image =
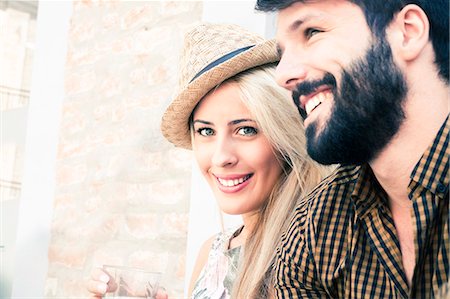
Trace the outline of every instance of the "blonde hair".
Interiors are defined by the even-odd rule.
[[[276,84],[274,77],[275,66],[267,65],[249,70],[230,78],[226,82],[235,83],[239,86],[242,96],[242,100],[254,117],[259,127],[270,143],[284,170],[269,197],[261,209],[254,231],[250,234],[245,243],[243,256],[240,262],[240,269],[237,279],[234,284],[232,298],[268,298],[272,279],[272,266],[277,246],[280,241],[282,232],[286,229],[297,201],[316,186],[328,171],[330,169],[318,165],[306,153],[306,138],[300,116],[288,92]]]
[[[286,229],[297,202],[301,198],[314,188],[331,169],[330,167],[321,166],[315,162],[307,155],[305,131],[298,112],[287,90],[277,85],[274,78],[275,74],[275,65],[271,64],[254,68],[243,72],[223,82],[211,90],[210,93],[217,89],[221,84],[234,83],[239,87],[241,94],[241,99],[255,119],[259,128],[269,141],[276,156],[283,170],[271,193],[258,214],[257,223],[245,242],[237,278],[233,285],[232,298],[268,298],[272,280],[272,268],[277,246],[280,241],[282,232]],[[194,137],[193,132],[192,117],[196,108],[195,107],[189,120],[192,141]]]

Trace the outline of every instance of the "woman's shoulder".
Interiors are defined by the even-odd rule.
[[[204,242],[200,248],[199,255],[206,260],[209,255],[214,251],[222,251],[227,248],[230,241],[234,237],[239,234],[242,229],[242,226],[238,228],[229,228],[215,234],[211,236]]]
[[[204,242],[200,248],[200,253],[203,255],[207,256],[209,252],[212,247],[213,243],[215,242],[217,238],[217,234],[213,235],[206,240]]]
[[[189,294],[193,294],[192,293],[201,273],[207,264],[213,244],[217,237],[217,235],[213,235],[205,241],[204,242],[201,246],[198,252],[197,258],[192,272],[190,284],[189,289]]]
[[[239,259],[233,254],[229,254],[226,252],[230,239],[241,231],[241,228],[238,229],[228,229],[213,235],[204,242],[200,249],[196,267],[191,281],[190,294],[194,297],[203,298],[216,297],[218,296],[207,296],[211,290],[218,290],[218,288],[224,288],[224,280],[230,280],[234,281],[235,274],[237,269],[235,260]]]
[[[238,228],[234,227],[226,229],[216,234],[210,238],[212,241],[211,246],[211,250],[216,250],[224,252],[227,251],[231,240],[232,239],[239,235],[242,230],[243,226],[238,227]]]

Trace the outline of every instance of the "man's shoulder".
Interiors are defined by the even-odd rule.
[[[297,203],[293,218],[292,218],[288,229],[282,239],[283,245],[280,251],[280,255],[285,259],[289,259],[293,262],[300,263],[299,260],[304,260],[316,255],[320,249],[323,243],[327,243],[324,248],[337,245],[337,248],[346,248],[345,244],[349,226],[353,223],[354,211],[353,204],[351,198],[355,183],[359,176],[361,167],[357,166],[340,166],[327,177],[305,197]]]
[[[325,178],[306,196],[297,204],[295,216],[298,221],[304,222],[308,218],[314,222],[319,221],[325,217],[329,217],[333,214],[339,213],[341,215],[348,212],[352,205],[351,202],[351,196],[353,189],[361,168],[360,166],[338,166],[331,174]]]
[[[317,203],[317,199],[319,198],[328,202],[329,199],[338,196],[343,193],[347,193],[352,191],[356,180],[358,178],[361,168],[360,166],[338,166],[330,175],[325,178],[306,196],[306,200],[311,204]]]

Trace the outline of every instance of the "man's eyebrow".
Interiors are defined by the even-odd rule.
[[[293,31],[297,30],[303,23],[309,19],[311,18],[307,16],[306,17],[300,18],[296,20],[288,27],[288,31],[292,32]]]
[[[288,26],[287,32],[289,32],[291,33],[296,31],[301,25],[307,21],[308,21],[314,17],[314,15],[310,14],[303,16],[298,18]],[[283,50],[281,46],[277,42],[276,49],[279,56],[282,56],[283,52]]]
[[[298,30],[299,27],[304,23],[309,21],[312,19],[323,19],[324,17],[323,13],[311,12],[308,13],[302,16],[300,16],[294,21],[289,25],[288,30],[290,32]]]

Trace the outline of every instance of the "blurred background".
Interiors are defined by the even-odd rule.
[[[0,298],[86,298],[85,282],[92,268],[106,264],[128,265],[163,272],[163,283],[171,298],[185,298],[185,290],[199,247],[205,239],[220,230],[220,216],[214,199],[195,165],[190,151],[177,149],[163,139],[159,129],[160,119],[175,89],[178,64],[184,31],[200,21],[239,24],[265,37],[274,37],[275,16],[254,12],[255,1],[114,1],[91,0],[69,1],[17,1],[1,0],[0,5],[0,135]],[[225,217],[225,226],[239,225],[239,217]]]

